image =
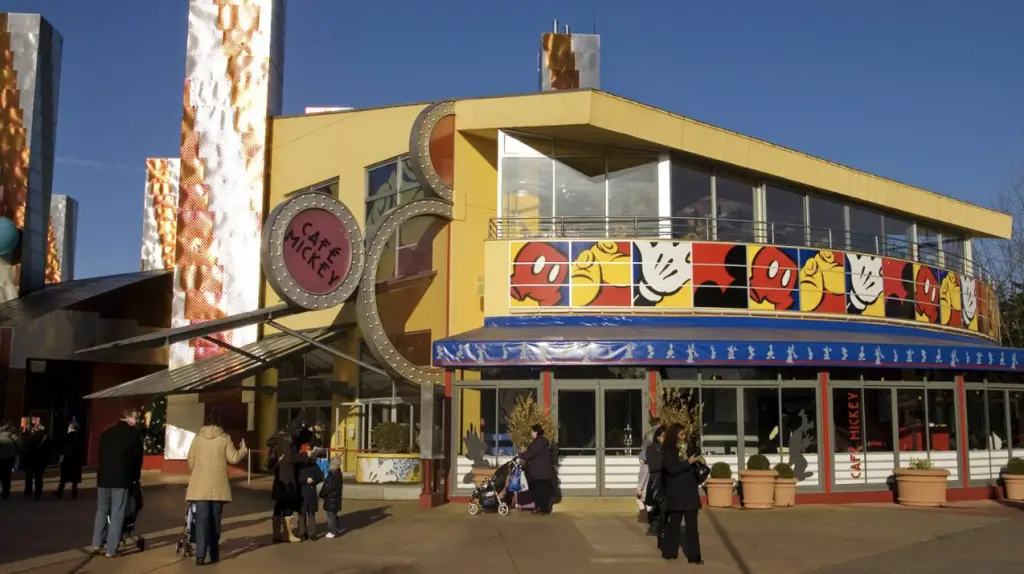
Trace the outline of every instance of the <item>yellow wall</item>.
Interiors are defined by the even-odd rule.
[[[339,178],[339,198],[347,205],[361,225],[365,224],[366,168],[408,152],[410,134],[414,120],[424,106],[415,105],[335,114],[278,118],[273,121],[272,131],[268,211],[282,201],[289,192],[335,177]],[[436,276],[394,281],[377,294],[382,323],[390,334],[429,330],[435,340],[447,336],[448,254],[449,229],[438,232],[433,245],[433,268],[437,271]],[[354,305],[349,303],[337,309],[304,313],[281,320],[288,327],[299,329],[317,328],[333,324],[351,324],[351,334],[335,345],[351,356],[359,355],[359,335],[355,325]],[[334,438],[336,448],[357,448],[357,443],[350,441],[346,426],[351,423],[358,430],[358,419],[340,404],[350,400],[339,396],[334,403],[340,418]],[[276,397],[265,395],[257,402],[261,441],[265,441],[276,427]],[[335,364],[339,378],[355,389],[358,379],[358,366],[339,359]],[[264,306],[279,304],[280,300],[269,286],[264,287]],[[261,384],[276,384],[276,373],[270,371],[262,376]],[[347,469],[355,470],[354,454],[345,460]],[[266,327],[265,335],[275,331]]]
[[[510,315],[509,297],[511,268],[510,257],[510,245],[508,241],[491,240],[486,242],[485,247],[486,252],[485,295],[485,316],[490,317],[498,317]]]

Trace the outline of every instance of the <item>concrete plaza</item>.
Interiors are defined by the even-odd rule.
[[[632,513],[634,502],[624,499],[566,500],[550,518],[516,514],[507,517],[467,515],[463,503],[425,511],[408,502],[347,501],[343,520],[348,532],[339,539],[297,544],[270,545],[268,496],[261,483],[235,488],[236,501],[225,512],[222,562],[206,569],[212,572],[275,572],[295,570],[304,574],[333,573],[471,573],[508,574],[524,572],[575,573],[667,572],[693,568],[682,562],[664,563]],[[918,510],[889,505],[807,506],[769,511],[715,510],[702,512],[700,529],[706,565],[698,570],[710,573],[771,574],[851,574],[898,571],[903,574],[1024,571],[1024,555],[1019,548],[1019,534],[1024,526],[1024,509],[996,502],[960,503],[944,509]],[[174,545],[182,530],[184,517],[183,486],[147,476],[146,505],[139,526],[149,543],[146,552],[132,551],[113,560],[87,554],[94,509],[94,489],[85,489],[80,500],[25,500],[20,493],[0,505],[0,574],[168,573],[193,571],[195,565],[174,555]]]

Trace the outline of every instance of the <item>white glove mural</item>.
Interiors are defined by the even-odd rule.
[[[665,298],[678,292],[685,285],[692,281],[692,242],[654,241],[636,241],[633,247],[639,251],[641,260],[640,265],[641,276],[637,280],[637,290],[634,305],[654,306]]]
[[[857,313],[861,313],[880,298],[883,292],[882,263],[881,257],[852,253],[848,253],[847,257],[850,265],[850,288],[848,296],[850,311]]]

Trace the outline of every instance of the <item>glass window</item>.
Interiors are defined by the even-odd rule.
[[[843,247],[845,232],[845,210],[842,204],[811,193],[808,197],[808,220],[810,240],[811,245],[815,247],[834,249],[839,249]]]
[[[834,453],[852,452],[864,452],[862,396],[859,389],[837,389],[832,390],[833,416],[833,423],[835,435]]]
[[[892,398],[890,389],[880,389],[868,388],[863,390],[863,417],[865,425],[864,433],[868,452],[894,452],[892,425],[891,402]]]
[[[398,174],[396,162],[389,162],[389,163],[370,169],[368,173],[368,182],[367,199],[378,197],[397,192],[398,186]]]
[[[918,261],[925,264],[932,265],[937,265],[939,262],[939,243],[938,234],[933,230],[918,225],[916,238],[918,249]]]
[[[879,240],[882,236],[882,215],[878,212],[861,207],[849,206],[849,246],[851,250],[862,253],[873,254],[878,254],[880,250]]]
[[[1011,391],[1009,394],[1010,426],[1010,438],[1011,448],[1015,450],[1014,455],[1018,457],[1021,453],[1018,449],[1024,448],[1024,429],[1021,424],[1021,412],[1024,407],[1024,392],[1018,391]]]
[[[710,240],[710,220],[712,213],[711,173],[691,168],[673,161],[671,173],[671,210],[673,221],[673,237],[695,240]]]
[[[608,183],[608,211],[610,217],[657,217],[659,200],[658,183],[658,163],[659,159],[657,155],[645,155],[637,156],[635,151],[632,156],[621,154],[618,148],[609,148],[607,161]]]
[[[523,218],[527,219],[548,218],[553,217],[553,168],[551,160],[547,158],[504,157],[502,161],[502,213],[504,218]],[[537,222],[522,222],[536,231]]]
[[[702,451],[712,455],[734,455],[738,453],[738,434],[736,389],[704,388],[701,392],[703,424]],[[755,441],[757,437],[746,437],[751,442]]]
[[[767,186],[765,192],[767,232],[767,242],[772,244],[801,246],[806,244],[805,198],[803,194],[772,186]]]
[[[929,446],[929,451],[954,451],[958,449],[957,438],[955,392],[951,389],[927,389],[927,403]]]
[[[968,450],[987,451],[988,447],[988,435],[985,412],[985,391],[981,390],[966,390],[966,406],[968,442]]]
[[[883,223],[885,242],[883,251],[886,256],[904,259],[909,259],[911,251],[910,248],[912,242],[910,237],[911,225],[909,222],[888,216],[884,216]]]
[[[561,219],[560,223],[577,236],[595,235],[604,236],[605,220],[607,209],[607,201],[605,179],[606,167],[604,155],[597,157],[564,158],[555,161],[554,174],[555,192],[554,215]]]
[[[928,450],[925,435],[925,410],[924,389],[897,389],[897,407],[899,442],[899,450],[917,452]]]
[[[568,456],[594,456],[596,445],[596,392],[592,390],[558,390],[558,431],[559,453]]]
[[[780,425],[781,442],[783,455],[788,457],[786,460],[793,469],[795,478],[800,482],[814,477],[814,473],[808,471],[812,464],[816,469],[818,452],[816,420],[817,408],[817,391],[812,388],[782,388],[781,393],[782,420]]]
[[[987,390],[989,430],[988,442],[990,451],[1005,451],[1009,449],[1009,437],[1005,406],[1005,391],[1001,390]]]
[[[944,267],[957,272],[962,272],[966,271],[966,267],[964,263],[964,238],[950,235],[944,233],[942,237],[942,249],[944,256]]]
[[[639,389],[604,390],[604,400],[605,456],[637,456],[642,447],[643,439],[643,419],[647,411],[643,396],[643,392]]]
[[[748,182],[716,174],[715,185],[716,234],[718,241],[741,242],[748,242],[753,241],[754,201],[754,185]]]
[[[744,423],[745,433],[752,439],[756,441],[756,452],[761,454],[775,455],[779,453],[780,440],[779,415],[779,388],[748,388],[743,390],[744,396]],[[778,456],[770,456],[774,464],[781,461]],[[747,447],[744,453],[748,456],[752,453],[752,448]]]

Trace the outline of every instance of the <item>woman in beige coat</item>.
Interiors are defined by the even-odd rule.
[[[210,564],[219,562],[219,544],[223,506],[232,500],[227,465],[239,463],[248,453],[243,438],[237,450],[233,445],[230,437],[220,426],[219,413],[212,409],[207,416],[205,424],[196,435],[189,449],[188,462],[191,472],[185,500],[195,504],[195,516],[196,564],[203,565],[208,555]]]

